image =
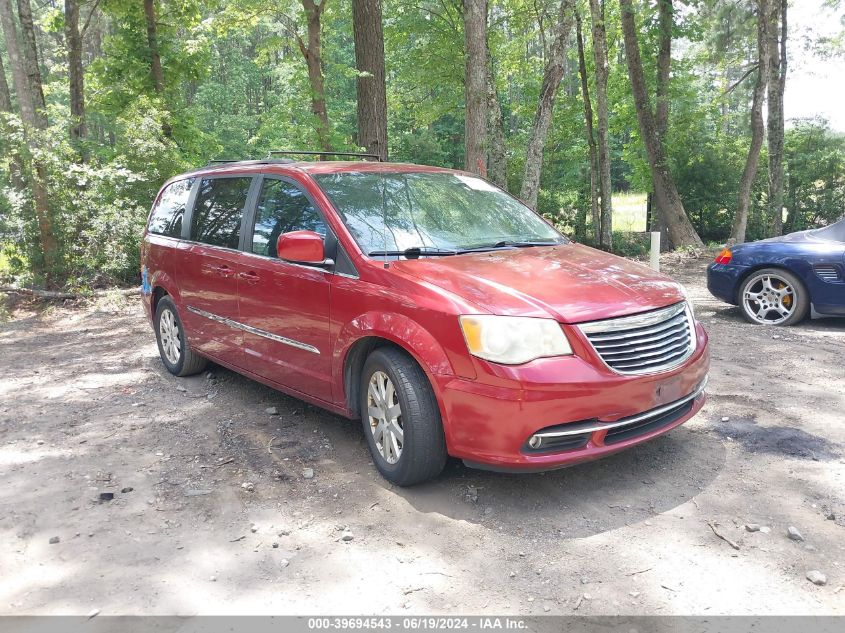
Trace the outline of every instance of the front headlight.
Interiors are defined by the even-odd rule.
[[[498,363],[511,365],[524,363],[537,358],[572,354],[572,349],[559,323],[551,319],[486,315],[462,315],[459,321],[470,353],[480,358]]]

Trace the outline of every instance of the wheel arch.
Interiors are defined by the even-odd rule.
[[[455,371],[444,346],[432,333],[416,320],[397,313],[370,311],[349,322],[341,329],[336,340],[334,356],[341,375],[337,377],[337,386],[343,390],[343,397],[339,398],[346,406],[353,418],[359,416],[360,376],[366,358],[374,349],[384,346],[393,346],[412,358],[422,370],[428,380],[442,413],[443,408],[435,376],[455,376]]]
[[[378,334],[367,334],[354,341],[345,352],[343,363],[343,386],[345,398],[345,403],[353,418],[357,419],[360,415],[360,396],[361,392],[360,379],[366,360],[374,350],[386,347],[396,349],[405,354],[419,366],[428,380],[442,413],[435,383],[431,376],[432,368],[427,362],[414,353],[405,342]]]
[[[354,417],[360,417],[360,377],[366,360],[373,351],[381,347],[392,347],[397,348],[409,354],[408,350],[389,339],[374,335],[369,335],[358,339],[350,346],[344,358],[343,369],[343,384],[347,407]]]
[[[807,293],[808,299],[812,303],[812,297],[807,283],[802,272],[783,262],[767,262],[765,263],[757,263],[747,269],[738,277],[734,290],[734,298],[736,305],[740,305],[740,292],[742,287],[748,278],[755,273],[761,270],[770,269],[782,270],[796,277],[802,285],[802,289]]]
[[[154,316],[159,300],[164,296],[170,296],[179,309],[181,302],[181,297],[174,279],[166,272],[159,270],[152,273],[150,281],[151,291],[150,296],[151,316]]]
[[[152,289],[150,301],[151,301],[151,311],[152,315],[155,315],[160,299],[165,296],[169,296],[169,292],[162,286],[158,285]]]

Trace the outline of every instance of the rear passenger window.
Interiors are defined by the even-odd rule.
[[[195,180],[191,178],[174,182],[167,186],[162,192],[156,205],[152,211],[150,218],[148,232],[173,237],[181,237],[183,218],[190,193]]]
[[[279,236],[284,233],[300,230],[310,230],[326,237],[326,226],[321,216],[301,189],[290,182],[276,179],[264,179],[258,202],[252,242],[252,252],[261,255],[277,257],[276,243]]]
[[[194,208],[191,232],[191,239],[206,244],[234,249],[238,248],[241,220],[252,178],[248,177],[202,179]]]

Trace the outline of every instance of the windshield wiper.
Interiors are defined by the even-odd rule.
[[[401,250],[377,250],[368,252],[367,256],[401,256],[407,259],[417,259],[422,256],[447,256],[509,248],[518,248],[558,245],[562,242],[552,241],[523,241],[503,240],[495,243],[458,249],[450,249],[427,246],[416,246]]]
[[[496,243],[494,246],[497,248],[510,246],[515,247],[528,247],[543,246],[558,245],[561,243],[557,241],[525,241],[505,240]]]
[[[471,252],[486,251],[505,248],[522,248],[540,246],[547,246],[560,245],[562,242],[554,241],[529,241],[503,240],[498,242],[490,244],[486,244],[467,248],[462,250],[461,252]]]
[[[400,250],[383,250],[371,251],[366,254],[369,256],[403,256],[408,259],[418,259],[421,255],[434,256],[446,256],[460,254],[456,250],[425,246],[418,246]]]

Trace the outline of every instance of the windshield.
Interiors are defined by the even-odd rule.
[[[448,254],[475,249],[564,243],[565,239],[530,209],[509,195],[480,178],[454,173],[379,173],[346,172],[314,175],[316,180],[331,200],[358,244],[365,253],[374,255],[397,254],[418,249],[417,254]]]
[[[844,218],[830,225],[829,226],[817,229],[813,232],[816,237],[827,240],[845,242],[845,218]]]

